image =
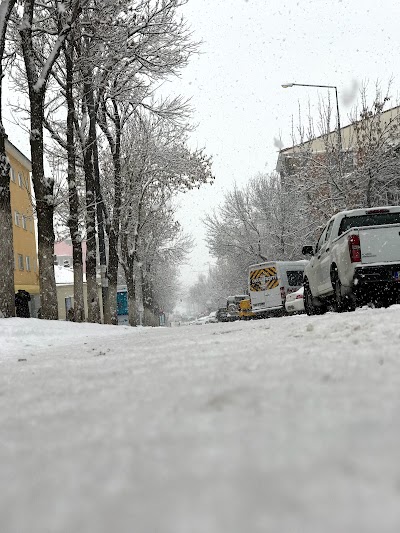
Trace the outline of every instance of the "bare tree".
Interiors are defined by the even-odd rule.
[[[47,0],[40,2],[36,0],[24,0],[22,17],[19,31],[28,87],[30,107],[30,120],[31,130],[30,137],[32,168],[32,178],[36,200],[36,208],[38,220],[38,251],[42,317],[46,319],[58,319],[57,297],[53,263],[54,237],[53,215],[54,213],[53,180],[45,177],[44,168],[44,146],[43,141],[44,111],[46,90],[51,71],[61,52],[64,43],[81,9],[83,0],[72,0],[64,3],[61,10],[58,2]]]
[[[71,32],[67,41],[64,45],[65,69],[65,90],[67,109],[66,138],[66,147],[68,162],[67,180],[68,184],[68,202],[69,208],[68,225],[70,232],[73,251],[74,291],[74,320],[80,322],[84,320],[83,265],[82,240],[82,232],[80,226],[80,204],[77,183],[77,171],[76,167],[77,153],[75,139],[75,124],[76,114],[75,110],[74,89],[74,32]]]
[[[17,0],[6,0],[1,2],[0,7],[0,226],[2,237],[2,243],[0,255],[0,317],[10,317],[14,315],[15,306],[14,303],[14,275],[13,242],[12,217],[10,195],[10,166],[6,155],[5,142],[7,137],[2,118],[2,84],[4,75],[3,70],[3,65],[6,42],[6,33],[8,22],[15,4]]]
[[[218,258],[215,265],[209,266],[208,273],[199,275],[198,279],[195,284],[190,287],[189,292],[189,299],[191,306],[198,313],[205,314],[222,307],[226,307],[228,296],[246,293],[248,284],[247,276],[248,274],[248,259],[242,255],[232,256]]]
[[[138,6],[140,17],[137,11],[131,24],[127,29],[124,54],[117,53],[121,46],[114,49],[112,65],[107,79],[99,92],[99,111],[98,122],[108,142],[113,162],[113,203],[108,205],[107,219],[108,251],[107,292],[105,306],[105,321],[116,323],[116,303],[119,237],[122,190],[121,183],[121,140],[125,125],[137,108],[143,108],[157,115],[170,120],[182,120],[185,114],[185,107],[179,98],[157,104],[150,96],[154,82],[175,74],[187,63],[189,57],[196,51],[197,43],[193,42],[183,19],[177,16],[177,10],[184,2],[174,0],[165,2],[147,0]]]
[[[202,184],[212,182],[211,161],[201,150],[191,151],[186,144],[186,126],[179,127],[162,118],[143,115],[131,121],[126,133],[123,150],[124,158],[122,189],[121,225],[122,233],[121,245],[122,261],[127,279],[131,320],[131,324],[135,326],[136,314],[136,299],[141,304],[142,296],[140,292],[143,275],[143,266],[149,253],[147,246],[157,234],[161,237],[164,229],[171,233],[173,228],[167,224],[168,217],[159,222],[159,215],[168,215],[168,208],[165,207],[176,192],[198,187]]]
[[[339,151],[337,131],[331,131],[331,106],[329,100],[320,104],[319,137],[315,133],[312,120],[308,117],[307,128],[303,127],[300,117],[297,138],[293,135],[294,150],[284,156],[281,175],[286,188],[292,190],[297,197],[294,203],[302,205],[303,218],[309,222],[307,234],[314,235],[331,215],[341,210],[385,204],[398,204],[400,200],[399,163],[399,141],[400,117],[399,108],[387,109],[390,101],[390,83],[384,95],[377,83],[371,105],[368,103],[367,86],[362,86],[360,93],[360,104],[355,107],[350,116],[350,125],[342,131],[343,149]]]
[[[77,64],[76,41],[79,34],[77,20],[63,43],[63,52],[53,66],[47,88],[47,95],[44,111],[44,126],[49,133],[54,143],[45,145],[45,153],[50,166],[54,173],[59,174],[59,166],[63,167],[64,176],[55,186],[53,190],[54,202],[55,230],[59,237],[64,238],[68,236],[67,231],[71,237],[74,274],[74,320],[79,322],[84,320],[83,261],[82,243],[84,236],[84,211],[82,207],[82,200],[84,200],[82,175],[83,161],[77,141],[76,129],[78,125],[78,116],[77,109],[82,101],[80,86],[77,76],[78,69]]]
[[[314,236],[318,230],[333,213],[345,208],[347,204],[347,193],[345,176],[347,175],[345,161],[349,152],[349,146],[344,146],[344,154],[340,150],[337,132],[331,132],[332,105],[328,97],[328,101],[320,101],[318,124],[316,133],[314,122],[309,113],[306,122],[306,126],[303,125],[302,113],[300,107],[297,132],[293,126],[292,133],[293,151],[285,156],[282,164],[281,179],[285,189],[288,193],[292,192],[292,199],[293,205],[301,206],[303,217],[306,221],[303,227],[304,237]]]
[[[295,255],[294,236],[292,221],[290,200],[279,179],[277,175],[260,175],[250,180],[246,186],[241,189],[235,186],[233,190],[226,193],[223,203],[211,214],[206,216],[204,221],[207,231],[207,241],[211,254],[218,258],[244,256],[250,262],[265,261],[273,259],[288,259]]]
[[[179,281],[179,266],[167,260],[160,259],[151,266],[145,277],[143,290],[144,296],[144,325],[159,325],[159,317],[161,313],[167,312],[171,313],[174,309],[182,291]]]
[[[116,289],[118,257],[120,197],[120,146],[124,123],[139,106],[175,120],[178,114],[182,117],[182,111],[177,104],[178,100],[155,106],[152,99],[144,100],[156,80],[174,73],[185,64],[197,45],[190,40],[190,35],[182,19],[177,17],[177,8],[184,3],[178,0],[167,1],[149,0],[138,2],[131,0],[100,3],[89,0],[81,6],[78,22],[70,33],[71,38],[64,42],[65,62],[57,60],[51,74],[61,88],[61,92],[53,92],[47,103],[45,125],[53,137],[68,155],[69,218],[68,218],[74,250],[74,271],[81,272],[81,245],[78,228],[78,197],[76,189],[76,159],[73,124],[80,143],[85,180],[87,260],[86,264],[90,321],[99,321],[96,272],[97,268],[97,244],[99,245],[101,266],[105,266],[106,258],[103,233],[106,227],[108,235],[108,279],[111,304],[105,306],[106,322],[116,313]],[[114,184],[113,189],[113,203],[103,203],[98,160],[98,137],[97,124],[101,126],[109,145],[113,163]],[[60,105],[65,105],[65,100],[68,106],[66,126],[59,119]],[[79,287],[75,287],[75,293],[83,294]],[[96,231],[99,237],[96,242]]]
[[[354,130],[354,149],[355,167],[350,179],[352,207],[368,207],[385,204],[400,204],[400,160],[399,153],[400,145],[399,141],[400,127],[400,108],[395,108],[391,111],[386,109],[390,101],[390,85],[384,95],[377,84],[372,104],[368,105],[367,89],[364,85],[361,90],[361,101],[360,110],[356,107],[352,114],[352,123]]]

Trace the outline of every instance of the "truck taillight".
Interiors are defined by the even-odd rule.
[[[296,295],[295,299],[303,299],[303,295],[301,294],[297,294],[299,295]]]
[[[352,263],[359,262],[361,262],[361,252],[360,239],[358,235],[349,235],[348,240],[350,259]]]

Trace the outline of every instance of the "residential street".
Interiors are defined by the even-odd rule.
[[[314,317],[298,316],[256,321],[173,328],[130,328],[15,318],[0,320],[0,531],[4,533],[250,533],[254,532],[377,533],[400,531],[400,431],[398,421],[400,406],[400,305],[387,309],[362,309],[355,312]]]
[[[400,2],[292,0],[0,0],[0,533],[400,533],[400,90],[396,52],[399,40]]]

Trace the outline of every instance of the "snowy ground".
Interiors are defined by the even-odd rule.
[[[0,533],[244,533],[263,532],[286,533],[378,533],[400,532],[400,305],[386,310],[359,310],[354,313],[316,317],[298,317],[174,328],[130,328],[18,319],[0,319]]]

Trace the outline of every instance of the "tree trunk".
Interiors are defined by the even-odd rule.
[[[93,163],[95,190],[96,211],[97,223],[97,230],[99,254],[100,271],[101,277],[102,299],[104,323],[114,323],[111,317],[107,316],[107,307],[106,303],[108,298],[107,260],[105,236],[106,236],[105,225],[105,210],[101,193],[99,161],[98,156],[98,147],[96,131],[96,114],[94,114],[94,107],[91,109],[92,115],[90,119],[91,123],[90,134],[93,150]],[[118,321],[115,307],[115,325]],[[116,293],[115,295],[115,302],[116,300]]]
[[[63,30],[63,36],[59,36],[55,43],[55,47],[46,62],[40,68],[35,62],[37,57],[34,51],[32,28],[35,0],[24,0],[24,6],[23,19],[20,28],[21,42],[29,92],[31,129],[30,138],[32,169],[32,179],[36,201],[36,206],[38,221],[38,243],[39,277],[41,296],[41,316],[45,319],[58,319],[57,295],[53,262],[54,246],[54,228],[53,224],[54,204],[53,192],[54,184],[52,180],[45,178],[44,173],[43,133],[44,115],[44,106],[46,85],[52,66],[57,59],[67,33],[67,26]]]
[[[114,199],[112,219],[109,232],[109,247],[108,270],[107,274],[108,282],[108,291],[106,305],[106,314],[105,321],[108,323],[117,323],[117,292],[118,274],[119,258],[118,253],[120,229],[121,193],[121,122],[119,114],[118,104],[113,100],[114,113],[113,114],[113,121],[115,128],[115,141],[112,140],[110,132],[106,135],[109,143],[113,159],[114,175]]]
[[[107,274],[108,284],[107,298],[105,304],[105,323],[112,324],[118,324],[116,303],[117,299],[118,268],[119,261],[118,254],[118,236],[112,227],[109,234],[109,247],[108,270]]]
[[[93,133],[91,130],[93,126],[90,118],[94,113],[94,101],[93,88],[91,82],[91,73],[87,69],[84,73],[86,82],[84,86],[85,101],[90,122],[88,138],[84,147],[84,167],[86,191],[86,235],[87,243],[86,266],[87,291],[88,309],[88,322],[101,322],[100,307],[97,286],[97,253],[96,230],[96,214],[95,179],[93,165]]]
[[[127,285],[128,299],[128,321],[130,326],[136,327],[137,323],[135,289],[135,282],[132,270],[128,268],[125,272]]]
[[[5,142],[6,136],[2,123],[0,114],[0,233],[2,237],[0,256],[0,318],[6,318],[14,316],[15,312],[14,297],[14,264],[13,233],[10,193],[10,174],[9,176],[10,167],[5,152]]]
[[[96,211],[95,206],[94,181],[92,159],[92,151],[90,145],[89,141],[85,147],[84,156],[84,167],[86,187],[86,242],[87,246],[86,259],[87,298],[88,306],[88,321],[100,323],[100,308],[98,296],[96,275],[97,271],[97,253],[96,240],[95,215]]]
[[[134,262],[135,274],[135,291],[136,307],[139,317],[139,325],[143,325],[144,304],[143,299],[143,277],[142,266],[140,263]]]
[[[368,172],[368,177],[366,195],[366,207],[372,207],[372,185],[373,179],[371,170],[369,167]]]
[[[10,188],[10,166],[7,159],[5,148],[5,141],[7,137],[2,120],[2,90],[3,72],[2,63],[5,46],[5,38],[8,21],[16,0],[2,0],[0,7],[0,117],[0,233],[2,237],[0,256],[0,317],[8,318],[14,316],[15,312],[14,289],[14,262],[13,239],[13,220],[11,211]]]
[[[137,324],[136,299],[135,288],[135,282],[134,271],[133,267],[134,263],[132,257],[129,256],[128,251],[128,240],[126,234],[122,233],[121,242],[121,252],[123,260],[123,265],[125,276],[127,288],[128,298],[128,319],[129,325],[135,327]]]
[[[135,282],[134,271],[133,267],[134,263],[132,256],[129,255],[128,246],[128,240],[126,231],[126,227],[123,227],[121,237],[121,254],[123,261],[123,266],[124,270],[128,296],[128,319],[129,325],[135,327],[137,324],[136,302],[135,287]]]
[[[69,196],[69,215],[68,224],[72,241],[73,253],[74,285],[74,321],[81,322],[85,320],[84,305],[83,278],[83,267],[82,246],[81,237],[79,229],[79,199],[76,184],[76,153],[75,146],[74,125],[75,109],[73,95],[73,37],[71,36],[68,42],[68,46],[65,51],[66,67],[66,89],[67,111],[67,145],[68,167],[67,176]]]
[[[30,93],[31,127],[30,141],[32,166],[32,178],[36,199],[36,206],[38,222],[38,245],[39,277],[41,301],[41,315],[42,319],[58,320],[58,307],[53,258],[55,237],[54,233],[53,218],[54,213],[53,194],[54,182],[49,179],[44,179],[43,128],[44,117],[43,112],[44,96],[43,92],[32,89]]]

